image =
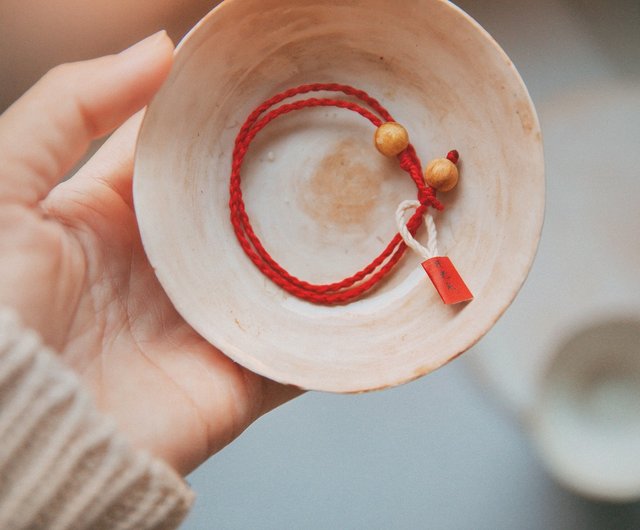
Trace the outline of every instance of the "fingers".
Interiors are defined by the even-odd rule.
[[[265,378],[263,387],[264,397],[259,415],[262,415],[295,398],[305,393],[305,391],[297,387],[289,385],[284,385]]]
[[[164,31],[144,40],[119,54],[83,62],[62,65],[53,69],[0,117],[0,201],[34,204],[45,197],[50,190],[85,152],[91,140],[107,134],[148,103],[171,69],[173,44]]]
[[[46,199],[44,204],[48,207],[54,206],[58,199],[70,189],[81,190],[95,185],[96,181],[100,181],[116,192],[130,208],[133,208],[132,189],[133,161],[137,135],[145,111],[139,111],[130,118],[110,136],[107,140],[89,160],[78,171],[73,177],[56,187]]]

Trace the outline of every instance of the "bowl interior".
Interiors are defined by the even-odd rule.
[[[539,124],[524,85],[504,52],[475,22],[451,4],[434,0],[410,0],[401,9],[386,0],[325,1],[229,0],[207,15],[179,46],[172,74],[148,109],[139,138],[135,168],[134,199],[145,249],[162,285],[180,313],[203,336],[239,363],[273,379],[307,388],[335,391],[362,391],[401,383],[437,368],[472,345],[489,329],[515,296],[529,269],[539,240],[543,209],[543,163]],[[465,306],[445,307],[422,270],[419,257],[408,252],[389,280],[358,302],[336,307],[317,306],[288,295],[262,275],[242,252],[229,221],[228,184],[233,143],[241,123],[256,105],[281,90],[309,82],[335,82],[355,85],[379,99],[407,129],[423,163],[456,147],[461,153],[461,182],[456,190],[440,196],[447,209],[436,216],[440,252],[451,257],[476,298]],[[415,198],[415,185],[396,163],[379,155],[372,144],[374,129],[364,118],[343,109],[326,108],[301,110],[274,121],[255,138],[243,168],[242,183],[246,207],[256,232],[271,255],[293,274],[312,282],[336,281],[364,267],[395,234],[394,211],[400,201]]]

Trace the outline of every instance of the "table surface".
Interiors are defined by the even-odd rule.
[[[640,504],[613,505],[588,501],[561,488],[545,473],[525,433],[498,395],[474,369],[489,341],[482,341],[474,349],[441,370],[405,386],[373,394],[346,396],[310,393],[262,418],[233,443],[187,478],[198,494],[196,505],[183,527],[188,530],[212,528],[237,529],[326,528],[549,529],[640,529]],[[619,85],[640,91],[640,5],[634,0],[612,2],[580,0],[543,0],[535,3],[466,0],[460,4],[494,36],[518,67],[538,108],[544,133],[546,123],[553,127],[554,109],[574,91]],[[508,315],[526,311],[526,304],[517,301],[493,332],[493,337],[507,336]],[[548,162],[559,158],[564,146],[546,144],[548,180],[556,175]],[[603,138],[602,153],[608,151],[607,138]],[[537,261],[550,259],[541,252]],[[522,300],[533,295],[523,290]],[[544,231],[553,231],[556,227],[547,225]]]

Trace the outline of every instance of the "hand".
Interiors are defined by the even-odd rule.
[[[120,54],[55,68],[0,117],[0,304],[14,307],[22,317],[74,369],[93,392],[99,408],[111,415],[133,443],[166,461],[185,474],[239,435],[257,417],[299,393],[297,389],[277,384],[240,367],[200,337],[175,311],[156,278],[143,250],[132,205],[131,188],[133,147],[141,115],[136,115],[117,131],[82,169],[67,182],[57,183],[86,151],[92,139],[106,135],[148,103],[171,69],[173,44],[162,31]]]

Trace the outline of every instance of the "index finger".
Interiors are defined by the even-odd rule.
[[[84,153],[92,140],[109,133],[148,102],[164,80],[171,67],[173,44],[163,30],[117,55],[56,67],[46,75],[0,117],[0,201],[34,204],[43,199],[51,189]]]

